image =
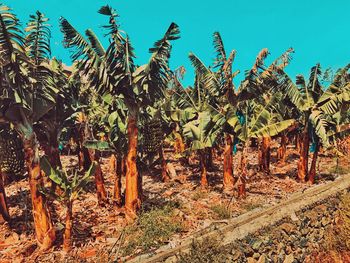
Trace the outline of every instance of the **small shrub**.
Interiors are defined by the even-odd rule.
[[[215,213],[215,216],[216,218],[221,220],[226,219],[228,219],[232,217],[232,213],[230,209],[230,208],[223,204],[218,204],[220,205],[215,205],[209,208]]]

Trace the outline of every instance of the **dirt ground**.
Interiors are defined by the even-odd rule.
[[[236,199],[235,193],[222,193],[222,156],[216,156],[213,170],[209,172],[209,179],[210,189],[203,191],[200,187],[199,169],[196,164],[196,157],[190,166],[183,167],[170,150],[166,152],[167,161],[171,163],[176,171],[176,176],[166,183],[160,181],[159,169],[143,174],[144,204],[144,209],[148,210],[152,207],[160,207],[170,202],[180,204],[176,210],[176,215],[181,217],[183,227],[180,232],[175,234],[168,240],[164,240],[163,244],[174,244],[181,239],[191,235],[217,221],[225,219],[229,210],[229,217],[234,217],[258,207],[271,205],[287,199],[293,193],[309,187],[308,184],[299,183],[295,180],[298,154],[291,146],[288,150],[288,156],[286,164],[281,164],[276,161],[276,148],[272,149],[271,174],[267,175],[257,172],[257,151],[252,148],[249,157],[250,176],[247,186],[247,198],[240,200]],[[57,239],[55,247],[44,253],[37,248],[34,233],[29,189],[27,181],[13,182],[5,187],[12,221],[0,226],[0,262],[96,262],[97,257],[106,262],[110,260],[105,252],[113,250],[127,224],[123,210],[117,209],[113,206],[111,194],[113,189],[114,179],[109,170],[108,158],[103,158],[102,168],[105,178],[105,185],[110,197],[110,203],[102,207],[98,205],[97,198],[92,185],[74,204],[74,247],[69,257],[63,255],[61,246],[65,210],[57,201],[50,201],[51,213],[57,229]],[[328,180],[334,179],[334,172],[337,162],[334,156],[321,155],[318,166],[318,178],[317,183],[321,184]],[[63,156],[62,160],[65,167],[77,165],[77,158],[73,156]],[[349,167],[350,161],[346,158],[340,158],[339,167]],[[234,167],[238,167],[239,153],[234,157]],[[144,252],[138,250],[133,254]],[[157,249],[156,245],[153,250]]]

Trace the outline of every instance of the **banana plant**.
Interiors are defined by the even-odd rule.
[[[33,207],[33,213],[36,236],[39,245],[42,249],[46,249],[50,248],[55,240],[55,232],[47,206],[45,197],[38,192],[38,187],[43,185],[43,179],[40,172],[39,153],[39,144],[32,125],[49,111],[54,106],[57,90],[52,81],[52,76],[48,61],[50,56],[50,31],[47,18],[39,12],[30,17],[26,30],[28,35],[26,38],[20,25],[19,21],[10,8],[4,5],[0,5],[0,94],[1,113],[0,119],[13,123],[22,136],[25,152],[25,156]]]
[[[316,172],[316,164],[320,143],[325,147],[330,147],[330,140],[329,133],[335,125],[332,120],[332,116],[339,111],[344,103],[349,102],[349,85],[346,83],[339,84],[340,75],[336,76],[333,82],[326,88],[322,87],[319,78],[321,74],[320,64],[316,64],[311,70],[308,82],[302,75],[298,75],[295,84],[283,70],[276,70],[279,78],[280,84],[277,88],[281,91],[286,93],[288,98],[295,107],[300,113],[300,117],[299,121],[303,128],[302,135],[303,139],[300,152],[300,158],[298,164],[298,177],[300,181],[307,181],[314,183]],[[308,167],[308,160],[310,141],[312,139],[315,146],[312,163],[309,172]]]
[[[245,102],[237,112],[236,120],[230,122],[235,130],[239,139],[243,144],[239,170],[238,185],[238,196],[243,197],[246,195],[246,182],[248,178],[247,164],[247,160],[249,141],[253,138],[257,139],[266,137],[270,138],[279,134],[295,123],[294,119],[281,120],[280,116],[273,108],[272,98],[267,104],[260,104],[255,101],[250,100]]]
[[[49,161],[46,156],[42,156],[40,160],[40,164],[44,173],[50,180],[56,184],[60,191],[56,191],[51,189],[47,189],[43,187],[40,190],[44,195],[52,197],[55,200],[65,205],[66,209],[65,224],[65,228],[63,236],[63,250],[68,253],[72,247],[72,238],[73,220],[74,222],[73,213],[73,205],[74,201],[78,199],[83,192],[85,187],[92,179],[92,177],[95,173],[96,166],[96,162],[93,163],[89,169],[83,176],[79,176],[78,171],[76,171],[71,175],[65,170],[59,169],[52,167]]]
[[[128,35],[119,30],[119,26],[117,22],[118,15],[114,9],[109,6],[102,6],[98,13],[109,17],[109,24],[104,27],[110,40],[110,44],[106,51],[102,53],[100,42],[95,41],[89,42],[75,30],[73,26],[64,18],[61,19],[61,30],[64,35],[64,42],[65,46],[72,49],[72,59],[80,61],[81,72],[88,78],[91,88],[95,89],[102,94],[110,94],[113,96],[120,96],[127,108],[127,129],[128,149],[126,157],[126,186],[125,205],[130,214],[134,217],[136,212],[141,206],[141,201],[142,178],[138,171],[137,166],[138,124],[140,111],[163,96],[163,90],[166,89],[169,76],[169,61],[171,49],[171,41],[175,40],[179,38],[179,27],[174,23],[171,24],[165,34],[160,40],[156,41],[153,47],[149,49],[151,57],[147,64],[136,67],[133,60],[135,56]]]
[[[225,122],[225,115],[215,108],[215,104],[209,101],[211,97],[210,90],[207,88],[210,81],[207,77],[209,70],[192,52],[189,57],[196,70],[196,75],[194,88],[184,88],[181,84],[179,80],[175,77],[174,88],[174,97],[177,99],[179,107],[181,107],[181,113],[177,114],[183,124],[182,129],[183,134],[190,147],[186,150],[197,152],[200,161],[201,179],[201,185],[204,189],[209,186],[207,174],[209,163],[208,156],[213,146],[217,143],[217,139]]]
[[[89,115],[92,119],[95,127],[95,132],[99,131],[107,138],[103,141],[95,139],[96,140],[87,140],[84,144],[85,147],[91,150],[100,151],[107,151],[112,153],[110,161],[110,167],[111,171],[115,176],[114,193],[113,195],[114,203],[117,207],[121,207],[125,202],[122,197],[121,179],[124,174],[125,176],[125,158],[127,151],[127,128],[126,124],[127,116],[127,109],[120,97],[114,96],[108,94],[103,96],[98,104],[99,109],[104,108],[104,114],[100,114],[99,112],[91,111]]]

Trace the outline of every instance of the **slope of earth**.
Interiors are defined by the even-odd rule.
[[[144,206],[139,219],[134,224],[126,222],[123,210],[114,207],[112,201],[104,206],[99,207],[93,185],[73,205],[74,217],[74,247],[70,255],[64,255],[61,248],[64,217],[65,212],[63,207],[57,201],[50,201],[51,212],[58,234],[58,239],[54,248],[44,253],[39,250],[36,245],[32,219],[29,189],[27,181],[14,182],[6,186],[12,221],[8,224],[0,225],[0,262],[97,262],[107,262],[115,260],[120,257],[127,259],[146,251],[156,251],[160,246],[167,244],[171,247],[184,238],[190,236],[212,224],[240,215],[257,207],[273,205],[289,198],[292,193],[308,188],[308,184],[298,183],[295,179],[298,154],[292,147],[288,151],[288,158],[286,164],[279,164],[276,160],[275,148],[272,153],[271,172],[269,176],[257,172],[257,151],[252,149],[249,155],[249,166],[250,176],[247,186],[247,199],[237,199],[235,193],[222,193],[222,156],[215,156],[213,170],[209,172],[209,189],[201,190],[197,161],[195,156],[189,166],[184,166],[174,157],[174,153],[170,151],[166,152],[167,161],[172,164],[176,171],[176,175],[171,178],[170,182],[164,183],[160,181],[159,169],[143,173],[144,199]],[[345,158],[339,160],[338,164],[334,156],[321,155],[318,167],[318,184],[323,184],[327,180],[333,180],[335,171],[344,172],[349,165],[349,160]],[[113,176],[109,169],[108,158],[103,158],[102,168],[105,178],[105,185],[111,200],[114,182]],[[63,156],[62,160],[65,167],[77,166],[77,160],[75,156]],[[234,167],[238,167],[239,153],[234,158]]]

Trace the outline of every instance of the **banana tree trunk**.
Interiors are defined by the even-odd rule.
[[[125,206],[127,210],[131,216],[135,216],[137,211],[141,208],[142,198],[142,178],[138,172],[137,165],[137,148],[138,140],[137,113],[132,109],[129,114],[127,127],[128,145],[128,150],[126,160],[126,179],[125,202]]]
[[[183,141],[183,139],[180,133],[176,132],[175,133],[175,142],[174,146],[175,150],[175,153],[180,154],[184,152],[185,150],[185,145]]]
[[[162,144],[159,148],[159,156],[161,164],[161,178],[163,182],[168,182],[170,179],[169,174],[168,176],[167,165],[165,158],[164,157],[164,152]]]
[[[48,156],[49,161],[52,167],[57,168],[62,168],[62,164],[60,159],[59,148],[58,149],[59,144],[57,140],[57,134],[53,133],[54,134],[50,134],[50,141],[43,148],[46,156]],[[59,188],[56,187],[56,183],[52,182],[51,183],[51,189],[54,191],[60,191]]]
[[[277,156],[280,162],[283,164],[285,163],[286,159],[287,144],[288,140],[287,135],[284,133],[283,132],[281,136],[281,140],[280,147],[278,149]]]
[[[232,190],[235,183],[235,180],[233,174],[233,142],[232,138],[230,134],[226,134],[225,137],[224,157],[223,168],[223,184],[224,190]]]
[[[96,189],[98,201],[100,205],[104,204],[107,200],[107,194],[104,185],[104,179],[100,163],[100,152],[96,150],[89,150],[89,155],[90,163],[93,162],[95,162],[96,166],[95,174],[94,174]]]
[[[239,199],[240,197],[242,198],[246,197],[246,181],[248,172],[247,169],[247,163],[248,147],[248,143],[245,143],[243,150],[242,148],[242,153],[240,163],[240,173],[238,179],[238,195]]]
[[[211,146],[210,148],[206,148],[206,161],[207,169],[210,171],[214,170],[213,169],[213,152],[214,150]]]
[[[45,153],[48,157],[51,165],[52,167],[57,168],[57,167],[62,168],[62,164],[60,159],[59,148],[59,143],[57,138],[58,136],[56,129],[55,131],[50,131],[50,138],[48,147],[45,147],[44,149]]]
[[[310,141],[309,136],[308,129],[307,125],[306,125],[302,134],[301,140],[300,157],[298,163],[298,178],[301,182],[305,182],[308,176],[308,161],[309,143]]]
[[[319,146],[320,148],[319,142],[316,142],[315,150],[313,154],[312,161],[309,174],[309,182],[312,184],[314,184],[315,181],[316,171],[317,160],[319,151]]]
[[[298,133],[295,136],[295,147],[297,151],[298,152],[300,153],[302,146],[303,143],[302,136],[303,138],[302,134]]]
[[[86,147],[82,146],[79,146],[79,150],[78,154],[79,164],[80,171],[84,171],[84,172],[88,171],[92,163],[92,160],[89,151]]]
[[[0,170],[0,223],[4,222],[5,220],[8,221],[10,220],[10,217],[7,204],[6,195],[4,187],[3,176]]]
[[[121,189],[121,180],[123,172],[122,161],[123,163],[123,159],[119,154],[116,158],[114,154],[111,157],[111,169],[112,173],[115,173],[115,177],[114,192],[113,196],[114,198],[114,203],[117,207],[121,207],[123,203]]]
[[[260,170],[267,174],[271,173],[270,172],[270,148],[271,138],[269,137],[263,137],[262,140],[260,148],[259,158],[260,166]]]
[[[72,236],[73,220],[72,205],[72,201],[67,201],[66,207],[67,211],[66,212],[65,225],[65,229],[63,237],[63,249],[65,252],[69,252],[71,250],[72,246]]]
[[[52,247],[55,240],[55,232],[51,218],[50,213],[48,209],[46,199],[44,195],[39,192],[40,188],[44,186],[43,180],[42,173],[40,169],[39,156],[38,144],[34,134],[31,134],[30,139],[24,141],[25,159],[29,177],[29,183],[31,195],[33,212],[34,223],[37,241],[40,247],[44,250],[46,250]]]
[[[202,188],[206,188],[208,187],[207,170],[207,166],[206,153],[204,149],[200,150],[198,152],[200,158],[201,182],[201,186]]]

